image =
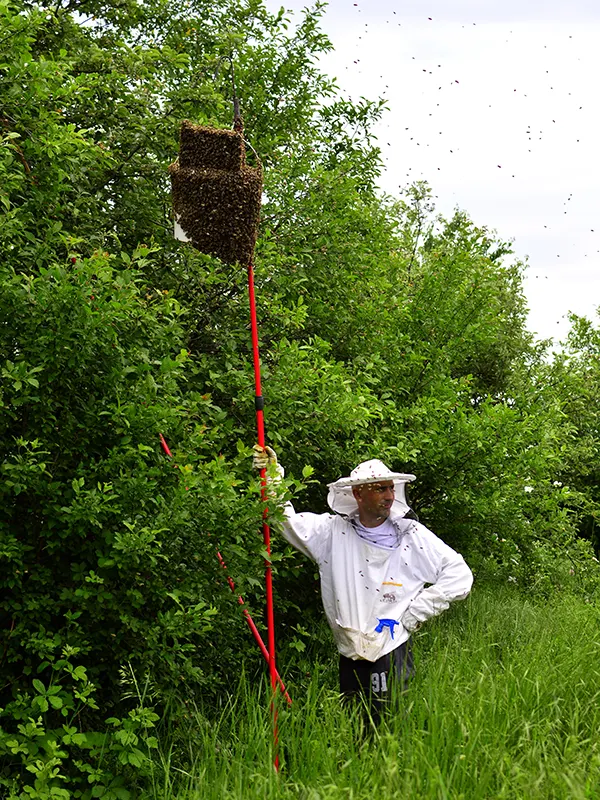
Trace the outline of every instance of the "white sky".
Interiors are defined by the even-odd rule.
[[[377,132],[386,164],[381,187],[393,194],[413,180],[424,179],[432,186],[438,211],[448,217],[457,206],[466,211],[476,224],[495,230],[502,239],[512,240],[516,256],[529,262],[524,285],[530,309],[529,328],[540,338],[563,339],[569,328],[567,311],[594,318],[600,299],[600,161],[598,87],[600,76],[600,0],[391,0],[330,0],[322,25],[336,49],[321,61],[322,70],[337,78],[343,96],[387,99],[389,108]],[[283,5],[294,12],[308,5],[303,0],[265,1],[271,12]]]

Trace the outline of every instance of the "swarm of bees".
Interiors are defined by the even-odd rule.
[[[215,129],[184,121],[181,128],[179,157],[169,168],[172,185],[173,207],[176,221],[194,247],[204,253],[217,257],[225,263],[247,265],[252,257],[257,235],[263,180],[262,168],[247,166],[244,141],[241,133],[233,130]]]

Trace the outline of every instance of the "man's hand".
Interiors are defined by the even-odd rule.
[[[255,444],[253,450],[252,463],[253,469],[260,471],[263,469],[267,469],[270,467],[277,467],[278,463],[277,457],[275,451],[271,448],[267,446],[262,448],[259,444]]]
[[[277,483],[284,477],[285,472],[282,466],[278,463],[277,456],[274,450],[267,446],[264,448],[257,444],[253,448],[252,464],[253,468],[258,471],[265,469],[267,472],[267,481]]]
[[[401,619],[401,623],[406,630],[410,633],[416,632],[421,627],[422,623],[411,611],[409,607],[404,613]]]
[[[253,468],[258,471],[266,469],[266,489],[268,497],[272,501],[278,502],[278,492],[281,488],[280,484],[285,472],[283,468],[278,462],[276,454],[274,450],[268,446],[264,448],[257,444],[253,447],[252,464]]]

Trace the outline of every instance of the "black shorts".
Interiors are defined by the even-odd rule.
[[[408,683],[414,672],[414,663],[409,641],[400,645],[394,650],[374,662],[363,660],[352,660],[340,654],[339,669],[340,692],[344,698],[363,698],[367,700],[369,710],[375,723],[379,721],[383,709],[388,701],[392,691],[401,692],[406,690]]]

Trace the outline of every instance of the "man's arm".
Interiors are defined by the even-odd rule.
[[[473,581],[473,576],[463,557],[447,545],[423,526],[419,525],[418,535],[428,573],[428,582],[432,585],[424,589],[412,602],[404,614],[401,621],[404,627],[410,632],[414,631],[425,621],[440,614],[448,608],[451,602],[465,598],[469,594]]]
[[[312,560],[318,563],[331,531],[331,520],[333,515],[328,514],[296,513],[291,501],[284,504],[284,521],[282,531],[283,536],[290,544]],[[277,485],[285,475],[285,470],[279,463],[275,452],[272,448],[255,445],[253,453],[253,467],[257,470],[267,469],[267,484],[271,489],[270,496],[277,500]]]

